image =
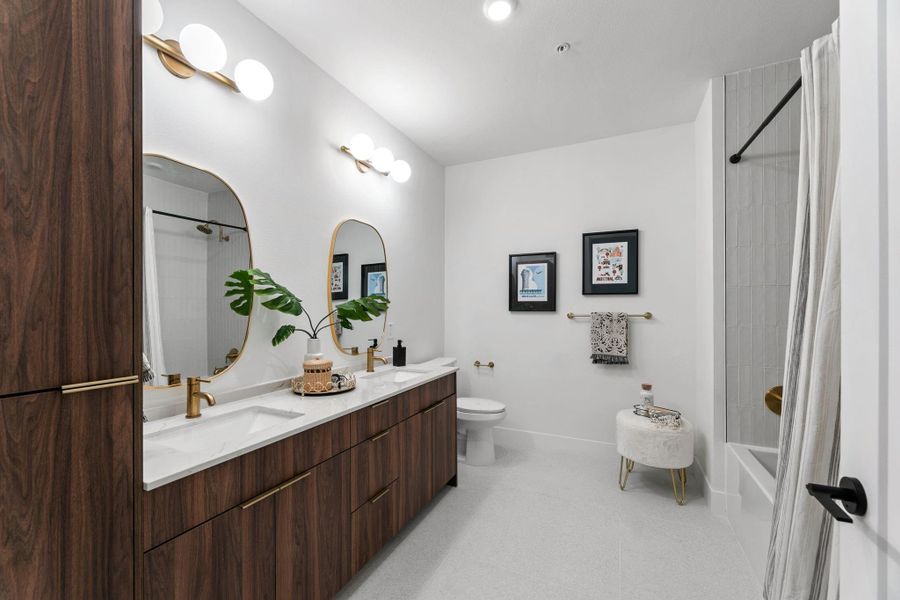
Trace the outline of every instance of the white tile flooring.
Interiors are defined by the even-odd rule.
[[[378,599],[568,599],[759,600],[762,592],[728,523],[707,511],[695,473],[689,473],[688,504],[681,508],[674,503],[668,472],[636,466],[623,493],[616,486],[618,459],[613,446],[593,457],[541,450],[510,450],[498,447],[498,460],[492,467],[473,467],[459,463],[459,488],[445,488],[434,501],[367,565],[341,593],[341,600]]]

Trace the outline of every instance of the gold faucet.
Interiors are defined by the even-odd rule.
[[[200,390],[200,382],[209,383],[210,380],[197,377],[187,377],[186,413],[185,417],[189,419],[197,418],[201,416],[200,407],[200,398],[206,399],[208,405],[212,406],[216,404],[215,397],[211,394]]]
[[[374,361],[376,360],[381,361],[382,364],[387,365],[389,360],[386,357],[376,356],[378,340],[376,339],[371,339],[372,345],[367,348],[367,363],[366,370],[369,374],[374,372]]]

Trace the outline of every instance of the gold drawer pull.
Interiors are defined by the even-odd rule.
[[[391,432],[391,428],[388,429],[374,436],[368,441],[373,442],[374,442],[390,434]]]
[[[140,380],[137,375],[123,377],[73,384],[69,384],[61,386],[62,394],[71,394],[96,390],[122,386],[133,385],[138,384]]]
[[[446,400],[443,400],[433,405],[424,411],[423,414],[427,414],[444,405],[445,401]]]
[[[312,473],[312,468],[302,474],[295,477],[267,491],[240,505],[241,510],[246,509],[303,480],[310,476]]]
[[[387,405],[391,400],[392,399],[388,399],[383,401],[382,401],[375,404],[370,407],[372,409],[378,408]]]
[[[390,492],[390,486],[389,486],[383,490],[375,496],[370,500],[370,503],[373,504],[377,503],[380,499]]]
[[[307,478],[312,474],[312,470],[309,470],[304,473],[295,477],[278,487],[278,491],[281,491]]]
[[[276,487],[240,505],[240,507],[243,510],[249,508],[258,503],[272,496],[280,491],[281,487]]]

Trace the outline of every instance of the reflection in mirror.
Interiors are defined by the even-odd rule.
[[[224,283],[231,273],[251,266],[251,249],[244,211],[236,195],[224,181],[210,173],[161,156],[145,155],[143,162],[144,311],[143,380],[149,386],[175,385],[190,376],[212,376],[222,373],[238,359],[246,338],[250,318],[232,312],[225,297]]]
[[[371,225],[352,219],[343,222],[337,226],[332,239],[328,298],[330,312],[344,301],[372,295],[388,296],[388,276],[384,243],[378,231]],[[354,354],[354,349],[363,354],[371,339],[377,339],[380,347],[383,342],[387,317],[385,313],[369,321],[353,321],[353,330],[341,328],[336,322],[331,329],[336,346],[347,354]]]

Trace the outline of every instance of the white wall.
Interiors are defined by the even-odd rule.
[[[710,80],[701,106],[694,123],[696,182],[696,278],[697,282],[695,356],[696,379],[695,438],[695,454],[711,492],[723,492],[725,485],[725,425],[724,292],[724,171],[726,150],[724,144],[724,82],[722,77]],[[710,496],[712,509],[722,512],[725,503],[715,504]]]
[[[460,358],[459,395],[487,396],[507,403],[506,427],[607,442],[615,441],[615,413],[639,401],[639,383],[653,382],[658,404],[680,409],[691,420],[695,414],[696,243],[694,125],[688,124],[453,167],[446,170],[445,328],[447,354]],[[640,294],[636,296],[581,296],[581,233],[629,228],[640,229]],[[507,307],[508,253],[558,251],[557,284],[557,313],[513,313]],[[588,320],[567,321],[565,313],[595,311],[654,312],[653,321],[631,320],[630,366],[591,365]],[[495,360],[497,369],[476,371],[471,362]]]
[[[336,223],[352,216],[376,225],[385,239],[389,264],[394,332],[408,343],[410,362],[440,354],[443,349],[443,213],[444,169],[383,119],[233,0],[162,0],[166,19],[159,37],[174,38],[187,23],[202,22],[216,30],[226,43],[230,57],[224,71],[230,75],[239,59],[253,57],[267,64],[275,79],[275,92],[267,101],[256,103],[201,76],[188,80],[177,79],[164,70],[154,51],[145,45],[143,52],[144,149],[214,172],[232,187],[246,208],[254,262],[299,295],[313,315],[325,315],[327,304],[328,247]],[[306,342],[299,336],[273,350],[269,342],[274,330],[288,318],[256,308],[252,317],[247,348],[238,364],[207,387],[214,392],[247,386],[298,374]],[[357,132],[362,130],[412,164],[413,178],[404,185],[374,174],[359,175],[350,159],[337,149]],[[145,407],[166,405],[177,411],[183,401],[179,393],[165,400],[155,392],[145,394]],[[339,363],[345,362],[326,337],[325,352]]]

